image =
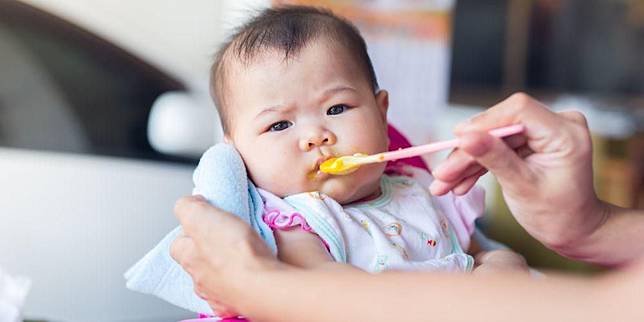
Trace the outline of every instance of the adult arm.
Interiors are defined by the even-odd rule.
[[[580,279],[557,277],[537,280],[522,274],[468,275],[460,274],[412,273],[387,273],[372,275],[350,272],[332,273],[328,272],[296,270],[286,267],[256,272],[243,285],[253,285],[253,295],[243,294],[231,300],[240,303],[239,309],[250,317],[262,321],[413,321],[425,320],[446,321],[527,321],[639,321],[644,317],[644,313],[638,301],[638,287],[642,287],[641,271],[638,275],[619,274],[603,279]],[[639,286],[631,284],[636,278]]]
[[[172,248],[172,255],[192,276],[198,293],[207,298],[215,298],[256,321],[332,321],[336,320],[359,321],[414,321],[429,319],[448,321],[474,320],[479,321],[600,321],[604,320],[639,321],[644,317],[644,309],[637,296],[644,285],[644,264],[630,271],[617,272],[601,278],[550,277],[543,279],[534,279],[522,274],[509,273],[479,276],[467,274],[415,273],[394,273],[370,274],[358,271],[306,270],[278,262],[257,234],[239,218],[212,207],[205,200],[195,197],[180,199],[175,210],[186,235],[176,240]]]

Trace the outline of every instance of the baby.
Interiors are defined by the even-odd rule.
[[[472,271],[474,264],[473,255],[478,256],[478,247],[471,239],[475,220],[483,211],[483,192],[477,189],[464,196],[433,197],[427,189],[433,178],[426,170],[409,166],[386,171],[384,163],[367,165],[348,175],[334,176],[319,171],[320,164],[330,158],[358,153],[371,154],[386,151],[389,145],[387,121],[388,92],[379,88],[364,40],[352,24],[324,10],[310,7],[289,6],[265,10],[238,30],[219,52],[212,69],[212,93],[221,117],[226,142],[233,144],[241,155],[251,179],[259,189],[265,205],[264,221],[274,230],[280,260],[293,265],[314,269],[360,269],[371,272],[387,270],[413,270]],[[481,270],[510,269],[527,270],[522,257],[509,251],[495,251],[481,256]],[[220,313],[226,313],[224,308],[215,308]]]

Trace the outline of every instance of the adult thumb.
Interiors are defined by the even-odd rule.
[[[484,132],[473,131],[475,132],[464,132],[459,135],[460,142],[459,148],[468,154],[484,167],[494,174],[503,189],[518,190],[518,186],[532,181],[532,177],[530,169],[525,161],[501,139]]]
[[[191,237],[199,237],[207,235],[209,232],[209,225],[213,218],[211,214],[219,212],[218,210],[208,203],[206,199],[200,195],[181,197],[175,204],[174,210],[175,214],[181,225],[185,234]]]

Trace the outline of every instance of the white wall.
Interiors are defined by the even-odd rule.
[[[269,0],[244,0],[240,1],[230,0],[191,0],[187,1],[165,0],[147,0],[125,1],[101,0],[82,1],[76,0],[21,0],[65,18],[119,45],[125,49],[149,60],[161,69],[179,77],[185,82],[196,83],[198,87],[205,88],[212,57],[225,35],[225,30],[238,24],[254,9],[268,5]]]
[[[171,213],[176,199],[191,192],[192,167],[154,162],[0,148],[0,263],[0,267],[13,274],[26,276],[32,280],[32,288],[27,297],[24,312],[26,318],[56,321],[77,322],[149,321],[170,322],[194,315],[153,297],[126,290],[123,273],[157,243],[165,234],[179,224]]]
[[[0,148],[0,267],[13,274],[27,276],[34,282],[24,309],[26,317],[68,322],[95,321],[141,321],[170,322],[193,315],[153,297],[126,290],[122,274],[178,223],[172,214],[174,201],[192,190],[192,166],[101,157]],[[189,84],[192,90],[207,87],[207,77],[212,54],[224,36],[225,17],[230,16],[229,25],[240,19],[233,12],[243,12],[247,2],[206,0],[174,1],[140,0],[132,1],[94,0],[22,0],[75,23],[141,57]]]
[[[71,0],[22,0],[28,3],[54,13],[87,29],[154,63],[157,67],[179,77],[185,82],[197,82],[207,80],[211,57],[222,38],[222,19],[225,3],[221,1],[205,0],[178,1],[168,0],[148,0],[126,1],[98,0],[85,1]]]

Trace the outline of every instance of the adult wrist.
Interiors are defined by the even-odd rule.
[[[273,291],[276,285],[275,281],[295,268],[279,261],[274,257],[258,257],[237,272],[238,274],[231,277],[237,279],[234,287],[232,301],[235,305],[235,309],[244,315],[252,318],[259,313],[265,313],[265,295]]]
[[[597,260],[601,255],[596,253],[601,249],[600,245],[605,238],[605,228],[608,222],[615,212],[615,207],[596,198],[588,207],[579,210],[577,216],[582,222],[576,223],[583,227],[573,234],[569,236],[560,238],[557,244],[546,245],[562,255],[573,259],[594,262],[602,262]],[[574,227],[568,227],[568,231],[574,231]],[[564,236],[567,234],[563,233],[560,235]]]

